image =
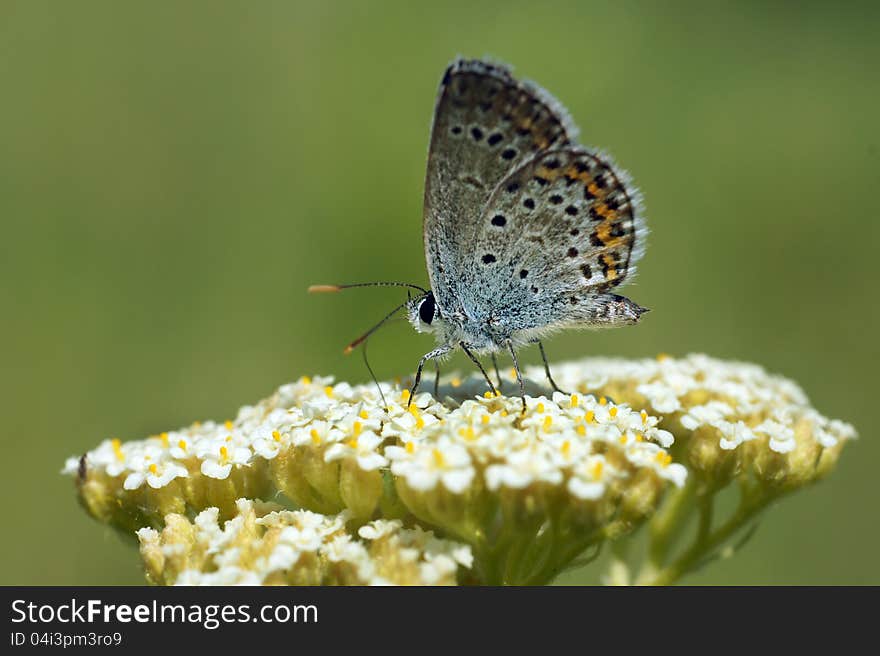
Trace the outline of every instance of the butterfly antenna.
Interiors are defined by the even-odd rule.
[[[362,343],[365,343],[370,336],[398,313],[402,309],[406,307],[409,301],[407,301],[398,306],[390,312],[380,321],[344,348],[344,354],[350,354],[354,349],[356,347]]]
[[[391,281],[378,281],[376,282],[361,283],[338,285],[313,285],[308,288],[308,293],[335,293],[346,289],[364,287],[404,287],[417,290],[426,295],[429,291],[415,284]]]

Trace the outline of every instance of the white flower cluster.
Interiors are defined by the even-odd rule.
[[[801,388],[791,380],[767,373],[762,367],[753,364],[716,360],[705,355],[695,354],[679,359],[661,356],[656,359],[632,360],[595,358],[554,367],[554,375],[561,386],[574,389],[607,390],[610,395],[617,390],[631,400],[634,395],[644,400],[651,411],[664,415],[676,415],[684,429],[694,431],[702,427],[717,429],[718,444],[722,450],[733,450],[745,443],[757,440],[765,441],[771,451],[782,454],[790,452],[796,447],[795,431],[797,423],[806,420],[810,425],[809,437],[823,447],[832,447],[856,436],[854,428],[845,422],[826,418],[813,408]],[[585,383],[584,372],[589,372],[591,380]],[[536,368],[531,375],[540,375]]]
[[[361,527],[358,540],[345,532],[346,512],[330,517],[306,511],[288,511],[275,505],[239,499],[236,516],[220,525],[217,508],[208,508],[197,515],[191,525],[183,516],[168,516],[163,531],[147,528],[136,531],[147,571],[152,581],[185,585],[257,585],[289,582],[305,584],[337,583],[367,585],[410,584],[431,585],[456,583],[459,566],[469,568],[472,564],[470,547],[436,538],[432,532],[419,529],[404,529],[400,521],[377,520]]]
[[[570,494],[581,499],[597,499],[603,495],[609,481],[629,477],[631,468],[651,467],[660,477],[682,485],[687,474],[681,465],[673,464],[663,448],[672,444],[672,434],[656,428],[657,418],[602,399],[554,393],[552,399],[527,397],[527,414],[520,416],[520,399],[508,397],[468,399],[436,423],[399,435],[404,445],[386,447],[384,453],[391,462],[391,472],[404,479],[411,489],[425,491],[441,486],[453,493],[461,493],[470,487],[475,476],[483,475],[485,485],[491,492],[500,488],[521,489],[536,483],[566,486]],[[622,455],[623,461],[614,461],[605,455],[609,447]],[[421,419],[423,413],[414,409],[411,414]]]
[[[294,448],[318,451],[323,462],[348,461],[364,472],[388,468],[414,490],[425,491],[441,486],[456,495],[468,489],[479,475],[489,490],[503,488],[523,489],[533,483],[564,485],[572,496],[582,499],[601,498],[609,482],[624,479],[643,467],[680,486],[687,473],[681,465],[672,463],[665,449],[674,441],[670,433],[657,427],[658,419],[645,412],[590,396],[555,393],[551,397],[527,397],[527,414],[521,415],[519,398],[482,396],[459,401],[474,384],[453,381],[443,389],[450,393],[443,403],[426,393],[417,394],[410,404],[407,389],[382,383],[387,408],[374,385],[331,384],[331,378],[305,379],[283,386],[271,397],[254,406],[243,407],[234,421],[202,423],[139,441],[106,440],[86,456],[88,467],[122,479],[124,490],[134,490],[145,484],[157,490],[176,478],[196,474],[215,479],[225,479],[235,467],[246,467],[259,458],[269,462]],[[80,461],[71,457],[64,468],[70,474],[76,473]]]
[[[718,490],[735,480],[752,500],[770,499],[817,480],[833,469],[844,443],[856,435],[852,426],[817,413],[797,384],[755,366],[692,355],[681,359],[629,360],[595,358],[553,366],[554,376],[565,393],[545,391],[543,369],[529,369],[525,412],[511,376],[502,387],[513,396],[491,395],[480,377],[446,378],[437,397],[425,392],[411,398],[406,382],[356,385],[304,377],[254,405],[242,407],[233,420],[201,423],[137,441],[106,440],[81,458],[68,458],[64,471],[75,478],[81,503],[92,516],[127,533],[137,530],[149,579],[159,583],[280,583],[284,584],[455,583],[463,570],[482,583],[526,584],[546,581],[586,549],[631,532],[654,513],[668,484]],[[277,497],[302,510],[290,511],[245,500]],[[466,545],[439,540],[423,528],[403,528],[415,522]],[[359,527],[358,537],[345,530]]]

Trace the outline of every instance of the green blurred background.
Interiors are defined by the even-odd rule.
[[[436,86],[447,62],[456,54],[496,56],[564,101],[582,130],[582,142],[608,149],[632,173],[645,195],[652,236],[639,278],[627,294],[654,310],[640,326],[601,333],[565,333],[547,345],[554,360],[600,354],[636,356],[697,351],[756,362],[799,381],[821,412],[853,422],[863,438],[848,447],[830,480],[780,502],[743,553],[687,580],[692,583],[880,584],[877,490],[880,450],[872,426],[877,400],[880,170],[878,5],[809,3],[261,2],[6,2],[0,3],[0,318],[4,529],[0,549],[0,584],[141,584],[136,551],[78,509],[72,482],[58,473],[66,456],[82,453],[107,437],[136,438],[204,418],[224,419],[300,374],[329,373],[361,382],[367,375],[359,358],[342,356],[341,347],[402,298],[395,290],[365,290],[328,298],[305,295],[309,283],[387,279],[426,282],[421,240],[421,204],[428,133]],[[399,323],[371,342],[371,357],[380,377],[409,373],[432,341]],[[590,571],[565,578],[569,582],[595,581]]]

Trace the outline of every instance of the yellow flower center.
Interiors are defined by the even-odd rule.
[[[324,391],[325,395],[329,398],[333,398],[334,391],[332,386],[325,386]]]
[[[579,398],[577,394],[572,394],[570,400],[570,407],[574,408],[579,406]]]
[[[545,431],[549,431],[551,427],[553,422],[552,417],[548,415],[544,419],[543,427]]]
[[[401,399],[404,401],[408,401],[408,400],[410,396],[410,391],[407,389],[403,389],[401,392]]]
[[[457,376],[450,381],[450,383],[453,388],[457,388],[461,386],[462,382]]]
[[[585,413],[584,420],[588,423],[593,423],[595,420],[595,415],[594,411],[590,410]]]
[[[601,478],[604,467],[604,463],[600,460],[598,460],[593,464],[591,473],[594,479],[597,480]]]
[[[415,446],[413,442],[407,442],[405,445],[405,451],[410,454],[414,453]]]
[[[656,454],[655,458],[658,463],[664,468],[668,466],[672,461],[672,457],[668,453],[660,451]]]
[[[319,445],[321,442],[321,437],[316,428],[312,428],[310,432],[310,436],[312,441],[314,445]]]
[[[165,447],[167,448],[169,442],[168,433],[166,432],[162,432],[159,436],[164,448]]]
[[[611,407],[609,410],[609,416],[612,418],[616,418],[616,417],[618,413],[618,408],[616,407]]]
[[[539,402],[536,407],[535,410],[537,413],[541,414],[545,412],[545,407],[543,403]]]
[[[158,471],[158,466],[154,463],[150,464],[148,468],[149,472],[155,475]]]
[[[281,435],[277,430],[273,430],[275,431],[272,431],[272,437],[274,441],[279,442],[281,441]]]
[[[227,420],[224,422],[224,426],[227,431],[231,431],[233,427],[233,423],[231,420]]]
[[[369,416],[368,412],[365,410],[361,410],[359,413],[359,417],[362,419],[366,420],[370,417]]]
[[[442,468],[446,467],[446,461],[444,456],[442,452],[438,449],[434,448],[432,452],[434,463],[437,468]]]
[[[586,434],[586,427],[581,424],[576,426],[576,432],[581,436],[585,436]]]
[[[606,397],[602,396],[599,400],[600,405],[606,405],[608,402]]]
[[[358,438],[354,438],[350,440],[347,443],[348,446],[353,449],[357,449],[358,447]]]
[[[230,455],[226,446],[221,446],[219,450],[221,464],[226,464]]]
[[[563,442],[560,448],[561,453],[565,458],[569,458],[571,450],[571,442],[567,440]]]
[[[125,461],[125,456],[121,448],[121,441],[117,438],[113,438],[111,441],[111,445],[114,452],[115,457],[120,461]]]

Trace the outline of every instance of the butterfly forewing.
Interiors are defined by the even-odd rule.
[[[441,310],[450,310],[456,304],[470,261],[461,261],[461,241],[472,234],[480,219],[487,201],[498,183],[539,152],[568,145],[574,141],[574,129],[561,106],[546,93],[534,86],[516,81],[504,67],[477,60],[455,60],[447,70],[441,83],[434,114],[425,188],[424,231],[426,257],[431,283]]]

